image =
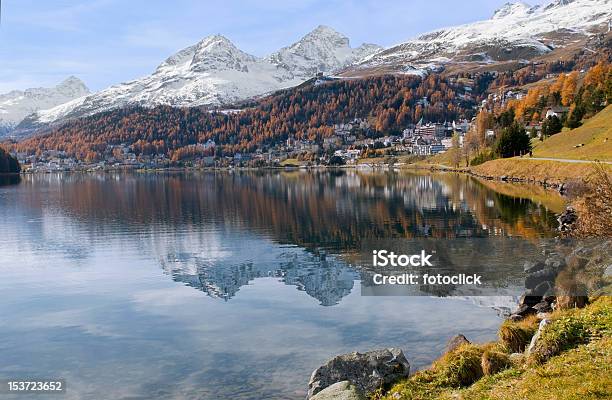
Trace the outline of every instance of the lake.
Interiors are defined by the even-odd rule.
[[[447,339],[460,332],[473,341],[493,340],[502,317],[491,299],[429,296],[362,296],[361,269],[355,260],[365,240],[396,238],[407,240],[432,239],[511,237],[533,239],[553,235],[556,213],[563,209],[563,198],[542,188],[481,181],[455,174],[341,170],[337,171],[72,174],[30,175],[0,183],[0,291],[3,297],[0,306],[0,378],[65,378],[68,393],[54,397],[41,395],[36,398],[97,399],[304,399],[311,371],[336,354],[387,347],[402,347],[413,369],[425,367],[443,351]]]

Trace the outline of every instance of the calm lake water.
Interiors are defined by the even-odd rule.
[[[206,173],[194,174],[79,174],[27,176],[0,186],[0,361],[0,378],[65,378],[69,392],[53,398],[78,399],[303,399],[311,371],[335,354],[393,346],[402,348],[414,368],[424,367],[440,354],[447,340],[459,331],[475,342],[493,339],[501,319],[497,311],[474,299],[415,297],[362,297],[359,268],[350,261],[363,240],[382,238],[433,238],[511,236],[527,238],[550,235],[554,222],[554,209],[563,204],[561,199],[540,189],[477,181],[466,176],[343,171],[331,172]]]

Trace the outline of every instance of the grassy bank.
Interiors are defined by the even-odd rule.
[[[485,344],[464,344],[442,356],[430,369],[418,372],[406,380],[395,385],[386,393],[374,395],[374,399],[399,400],[461,399],[465,400],[496,399],[501,400],[532,399],[536,400],[551,399],[601,399],[612,394],[612,297],[601,297],[584,309],[556,310],[550,317],[551,322],[543,331],[536,345],[530,354],[523,352],[537,329],[537,320],[533,317],[521,322],[506,322],[500,328],[499,341]]]
[[[593,173],[593,164],[589,163],[572,163],[556,161],[541,160],[537,160],[526,158],[510,158],[506,159],[497,159],[474,167],[470,167],[469,171],[477,175],[481,176],[497,178],[504,176],[511,178],[515,178],[526,181],[531,181],[540,183],[557,184],[565,183],[571,181],[579,181]],[[603,167],[612,173],[612,165],[607,164]]]
[[[599,113],[586,121],[583,126],[554,135],[542,142],[538,140],[533,141],[533,157],[570,159],[579,160],[589,160],[612,161],[612,104]]]
[[[532,140],[533,150],[533,157],[518,157],[492,160],[477,166],[467,167],[465,158],[455,154],[459,149],[450,149],[444,153],[433,156],[421,164],[443,169],[454,165],[459,160],[458,168],[485,177],[499,178],[503,176],[520,180],[557,185],[563,183],[580,180],[592,173],[593,169],[592,165],[584,161],[597,161],[612,162],[612,104],[589,119],[580,127],[573,130],[566,130],[541,141],[536,139]],[[604,164],[604,168],[612,173],[612,164]],[[579,162],[569,162],[565,160],[574,160]],[[558,160],[547,160],[542,158],[556,159]]]

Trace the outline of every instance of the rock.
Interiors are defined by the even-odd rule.
[[[572,207],[567,207],[565,211],[557,218],[559,225],[559,231],[564,232],[569,232],[574,229],[575,225],[577,221],[578,217],[575,211]]]
[[[538,303],[542,300],[542,296],[537,296],[529,294],[523,294],[519,300],[518,304],[519,306],[526,305],[530,307]]]
[[[533,306],[533,309],[536,310],[537,313],[545,313],[552,312],[552,308],[550,304],[547,302],[542,301],[542,302],[539,303]]]
[[[546,312],[538,312],[536,315],[537,319],[541,321],[542,320],[550,317],[550,313]]]
[[[376,350],[365,353],[359,353],[355,352],[334,357],[312,373],[309,384],[308,399],[324,389],[338,382],[349,381],[367,396],[373,393],[376,389],[388,385],[408,376],[410,372],[410,365],[402,351],[396,348]]]
[[[556,296],[553,295],[543,296],[543,301],[544,301],[550,304],[554,303],[556,299]]]
[[[612,277],[612,264],[610,265],[608,265],[604,272],[603,276],[604,278],[608,278]]]
[[[366,400],[366,398],[362,392],[354,385],[347,381],[343,381],[334,384],[326,388],[309,399],[313,400]]]
[[[566,190],[565,185],[564,183],[561,183],[558,188],[558,192],[561,194],[564,194]]]
[[[452,351],[456,349],[460,346],[464,344],[468,344],[472,343],[464,336],[465,335],[459,334],[450,339],[447,344],[445,349],[445,353],[451,352]]]
[[[566,263],[564,258],[558,255],[554,255],[546,259],[544,263],[546,267],[556,270],[558,273],[558,271],[566,266]]]
[[[535,347],[545,327],[551,323],[551,319],[543,319],[540,323],[537,331],[532,338],[530,343],[525,353],[529,356]]]
[[[531,306],[525,305],[521,305],[514,311],[513,315],[518,315],[523,317],[531,314],[535,314],[536,312]]]
[[[537,261],[539,262],[526,261],[524,264],[524,272],[527,273],[531,273],[536,272],[542,270],[545,266],[543,262]]]
[[[508,179],[508,176],[506,175],[502,175],[504,176],[500,176],[500,180],[505,181],[509,180]]]
[[[531,292],[534,296],[532,297],[537,297],[541,298],[544,296],[549,295],[554,292],[553,285],[553,283],[549,281],[543,281],[538,284]]]
[[[533,289],[537,287],[541,283],[545,281],[554,281],[557,275],[556,269],[550,268],[545,268],[545,269],[533,273],[528,275],[525,279],[525,287],[528,289]]]
[[[514,322],[517,322],[523,319],[524,317],[522,315],[516,314],[512,314],[507,318],[510,320]]]

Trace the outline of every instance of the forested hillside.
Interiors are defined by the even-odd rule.
[[[69,122],[42,136],[31,138],[14,146],[18,151],[33,153],[43,149],[61,150],[78,159],[97,160],[113,145],[130,144],[137,154],[165,154],[171,157],[174,152],[191,145],[213,139],[217,144],[217,154],[232,154],[236,152],[250,152],[263,145],[273,145],[289,138],[318,140],[333,135],[333,124],[348,121],[356,117],[369,119],[374,132],[394,133],[423,118],[428,121],[446,121],[473,116],[475,104],[481,100],[478,93],[465,95],[463,85],[449,81],[435,74],[424,78],[416,76],[386,76],[352,80],[314,81],[301,87],[284,91],[258,101],[254,106],[240,111],[214,112],[198,108],[175,108],[164,106],[149,108],[134,107],[107,112]]]

